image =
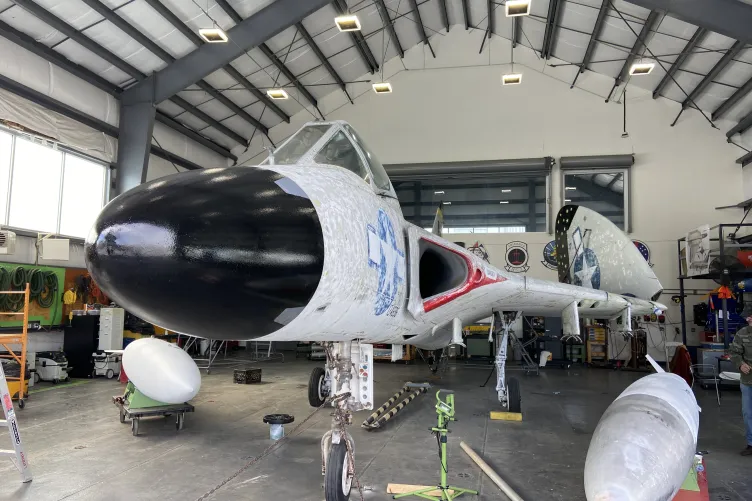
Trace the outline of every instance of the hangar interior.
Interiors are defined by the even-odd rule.
[[[752,332],[745,330],[752,319],[752,243],[752,98],[752,1],[739,0],[0,0],[0,389],[0,500],[383,500],[410,493],[423,499],[744,501],[752,499]]]

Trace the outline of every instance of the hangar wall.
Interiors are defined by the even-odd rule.
[[[724,132],[733,125],[719,123],[720,130],[712,129],[698,111],[686,110],[675,127],[669,127],[681,105],[663,98],[653,100],[650,92],[631,85],[627,91],[627,139],[622,138],[623,105],[603,102],[613,84],[613,79],[593,72],[582,73],[574,89],[569,90],[576,68],[547,66],[528,49],[515,49],[515,71],[524,73],[522,85],[502,87],[499,77],[512,71],[508,63],[511,47],[507,40],[495,37],[490,49],[479,55],[480,32],[467,32],[455,25],[447,36],[431,38],[438,59],[426,56],[422,45],[409,50],[405,59],[388,61],[385,72],[395,91],[389,95],[376,95],[369,89],[358,96],[355,106],[344,104],[337,92],[319,103],[327,119],[345,119],[358,129],[384,164],[545,157],[634,153],[636,161],[630,174],[632,237],[648,244],[654,269],[667,291],[678,288],[676,240],[698,225],[740,221],[741,210],[715,210],[719,206],[735,204],[745,199],[745,185],[752,185],[736,162],[741,150],[727,143]],[[505,245],[516,239],[529,244],[530,276],[556,280],[556,273],[541,265],[543,246],[553,238],[545,233],[501,234],[450,235],[452,241],[480,242],[485,245],[495,265],[504,266]],[[299,113],[290,124],[281,124],[271,130],[272,139],[278,144],[311,118],[311,114]],[[560,207],[561,174],[556,166],[551,176],[553,187],[552,214]],[[670,304],[669,319],[678,323],[681,315],[667,293],[661,300]],[[259,163],[266,155],[254,144],[245,159]],[[702,293],[716,286],[711,282],[688,282],[688,286]],[[698,333],[688,324],[688,343],[696,345]],[[699,300],[699,296],[689,296],[689,305]],[[662,350],[650,352],[663,360]]]

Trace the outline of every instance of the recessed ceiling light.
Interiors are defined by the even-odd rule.
[[[357,31],[361,31],[361,26],[360,21],[356,15],[342,15],[344,16],[339,16],[334,19],[335,23],[338,28],[340,32]]]
[[[373,89],[377,94],[386,93],[391,93],[392,91],[392,87],[390,83],[386,82],[382,82],[380,83],[375,83],[372,85]]]
[[[435,191],[434,194],[445,194],[445,192],[443,191]]]
[[[573,191],[577,189],[576,187],[570,187],[569,186],[565,187],[566,190],[570,190]]]
[[[228,42],[228,38],[225,32],[220,28],[214,27],[216,28],[205,28],[199,29],[199,35],[208,43],[224,43]]]
[[[530,6],[531,0],[507,0],[506,5],[506,17],[512,17],[529,15],[530,11]]]
[[[512,190],[510,189],[502,189],[501,192],[504,193],[511,193]]]
[[[571,199],[566,199],[563,201],[567,202],[571,202]]]
[[[636,76],[645,75],[650,74],[654,67],[655,67],[655,63],[634,63],[630,68],[629,74]]]
[[[288,93],[283,89],[270,89],[266,91],[267,96],[271,98],[271,99],[280,100],[288,99],[289,97]]]
[[[521,84],[522,74],[508,74],[502,76],[502,84],[505,85],[512,85]]]
[[[453,203],[449,201],[444,201],[446,202],[441,202],[445,205],[450,205]]]
[[[503,204],[507,204],[510,202],[508,201],[501,201],[498,203]]]

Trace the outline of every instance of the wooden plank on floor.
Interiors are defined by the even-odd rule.
[[[387,494],[400,494],[412,492],[419,490],[432,488],[432,486],[413,485],[407,484],[396,484],[390,483],[387,487]],[[441,497],[441,492],[438,488],[434,490],[424,494]],[[452,496],[455,492],[451,489],[450,489],[446,492]]]
[[[516,421],[522,421],[522,413],[505,412],[495,411],[490,411],[490,419],[493,420]]]

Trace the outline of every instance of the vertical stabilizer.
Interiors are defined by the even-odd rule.
[[[574,205],[565,205],[559,212],[556,220],[555,235],[558,273],[560,281],[580,286],[643,299],[655,301],[661,295],[662,287],[648,262],[629,237],[609,220],[600,214],[585,207]]]
[[[440,237],[442,236],[443,228],[443,211],[442,204],[439,204],[436,210],[436,213],[432,229],[432,233]]]

